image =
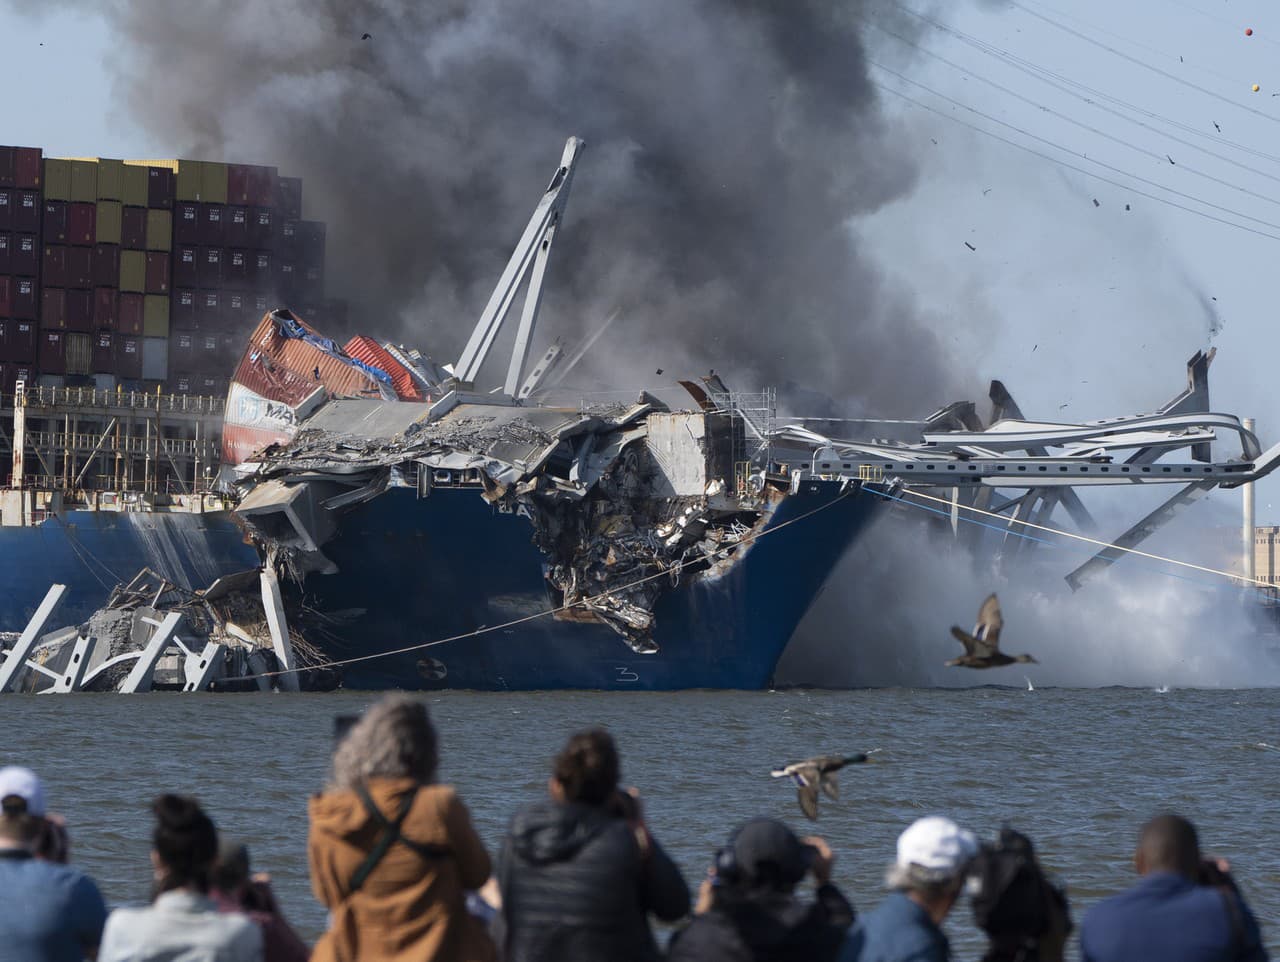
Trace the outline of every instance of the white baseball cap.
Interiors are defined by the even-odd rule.
[[[27,768],[18,766],[8,766],[0,769],[0,800],[12,796],[18,796],[26,801],[28,813],[38,816],[45,816],[45,796],[43,784],[37,775]]]
[[[946,817],[931,816],[917,820],[900,835],[897,844],[897,866],[904,870],[914,870],[928,877],[943,879],[953,877],[978,853],[979,847],[974,835]]]

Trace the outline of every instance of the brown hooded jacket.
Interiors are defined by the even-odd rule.
[[[355,792],[346,790],[313,796],[309,803],[310,829],[308,848],[312,887],[317,899],[331,910],[331,926],[315,947],[312,962],[493,962],[497,953],[481,922],[466,911],[466,891],[479,888],[490,876],[490,860],[471,822],[467,809],[449,785],[419,785],[408,778],[374,778],[368,786],[370,796],[386,819],[393,821],[407,793],[417,793],[400,827],[404,840],[442,850],[442,854],[423,854],[404,841],[393,843],[357,891],[351,892],[351,881],[384,830]]]

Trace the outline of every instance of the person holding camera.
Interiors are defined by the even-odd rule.
[[[974,835],[946,817],[932,816],[918,819],[898,837],[896,859],[886,872],[886,884],[892,891],[877,907],[863,916],[847,935],[838,962],[949,962],[951,956],[949,942],[941,927],[962,892],[969,867],[980,848]]]
[[[648,830],[636,791],[619,791],[619,760],[612,737],[601,729],[575,733],[556,758],[548,785],[549,799],[522,809],[513,819],[499,859],[497,875],[502,903],[501,929],[505,962],[656,962],[660,955],[648,921],[649,912],[666,921],[676,921],[688,912],[691,898],[682,874]]]
[[[262,930],[264,962],[308,962],[310,951],[287,922],[271,888],[269,877],[262,873],[251,873],[248,848],[244,843],[229,839],[220,841],[217,858],[212,870],[209,895],[222,913],[243,914]]]
[[[1005,826],[994,844],[984,844],[969,868],[966,890],[969,894],[975,923],[989,938],[989,946],[981,962],[1063,962],[1066,942],[1072,926],[1065,890],[1051,881],[1038,862],[1030,838]]]
[[[1175,814],[1163,814],[1143,825],[1133,863],[1141,878],[1134,886],[1097,904],[1083,919],[1080,940],[1084,962],[1265,962],[1267,957],[1255,919],[1231,877],[1225,862],[1202,858],[1197,831],[1190,821]]]
[[[814,962],[834,962],[856,912],[830,880],[834,856],[824,840],[815,836],[801,840],[783,823],[773,819],[756,818],[739,827],[718,854],[708,877],[703,883],[694,920],[671,941],[667,962],[768,962],[785,959],[802,959]],[[796,888],[807,875],[812,875],[817,886],[813,902],[797,897]]]

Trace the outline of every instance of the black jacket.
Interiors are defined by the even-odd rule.
[[[735,898],[718,893],[713,909],[697,917],[672,940],[667,962],[831,962],[836,959],[847,931],[856,916],[852,907],[835,886],[824,884],[818,888],[816,901],[807,903],[789,894],[773,893],[758,897]]]
[[[627,821],[603,809],[579,804],[558,804],[548,801],[531,806],[516,814],[499,858],[498,878],[503,900],[502,936],[505,962],[650,962],[660,957],[646,916],[651,912],[664,921],[675,921],[689,912],[689,890],[677,867],[655,841],[645,858]]]

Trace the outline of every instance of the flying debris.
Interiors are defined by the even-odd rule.
[[[945,666],[981,669],[999,667],[1015,663],[1039,663],[1029,653],[1011,657],[999,651],[999,638],[1003,625],[1003,618],[996,594],[992,593],[986,598],[981,607],[972,634],[955,625],[951,629],[951,633],[965,647],[965,655],[945,662]]]
[[[1244,32],[1247,37],[1253,36],[1253,32],[1252,28],[1246,28]]]
[[[1038,343],[1033,345],[1032,353],[1034,353],[1038,347]]]
[[[985,196],[990,193],[990,192],[992,188],[988,187],[982,191],[983,195]]]
[[[1221,133],[1221,129],[1219,125],[1215,120],[1214,122],[1212,122],[1214,127],[1217,132]]]
[[[371,39],[371,35],[367,32],[362,34],[361,39],[362,40],[367,40]]]
[[[660,368],[656,369],[656,376],[661,376],[663,373],[664,369]]]
[[[1130,204],[1126,203],[1125,206],[1125,211],[1129,211],[1132,209],[1131,208]]]
[[[1260,85],[1256,84],[1252,84],[1252,91],[1256,93],[1260,91]]]
[[[965,241],[965,246],[972,251],[976,251],[976,247],[969,242]]]
[[[816,820],[818,815],[819,789],[832,800],[839,800],[838,787],[835,773],[846,765],[864,763],[870,761],[868,753],[858,753],[851,756],[819,756],[788,765],[770,773],[774,778],[789,777],[796,786],[799,804],[805,815],[811,820]]]
[[[1166,155],[1166,156],[1168,160],[1171,165],[1176,165],[1171,156],[1167,154]]]
[[[1099,202],[1095,197],[1092,202],[1095,207],[1095,208],[1100,207],[1100,203]]]

